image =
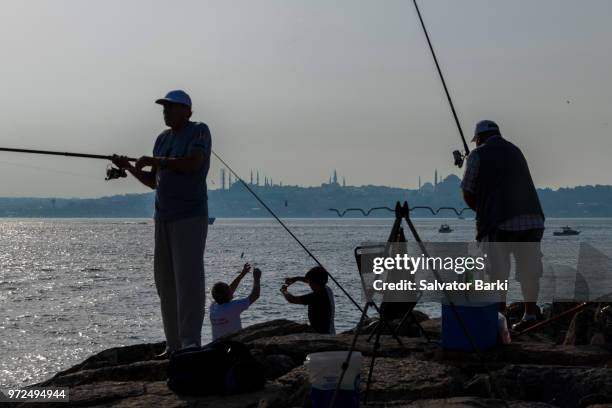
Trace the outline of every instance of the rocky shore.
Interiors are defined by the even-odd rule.
[[[557,344],[548,337],[526,337],[483,354],[488,370],[471,354],[442,351],[436,341],[441,333],[439,319],[423,320],[422,325],[430,337],[430,343],[421,337],[402,337],[404,349],[389,335],[382,335],[380,352],[375,365],[369,401],[373,407],[522,407],[612,407],[612,355],[609,343],[598,345],[579,345]],[[70,403],[56,403],[58,407],[74,406],[103,407],[218,407],[228,408],[249,407],[297,407],[308,406],[309,381],[303,362],[307,354],[320,351],[347,350],[352,339],[352,334],[324,335],[313,333],[308,326],[285,320],[275,320],[248,327],[231,337],[248,345],[254,355],[265,366],[266,387],[257,392],[225,397],[215,396],[196,398],[176,395],[166,387],[167,360],[154,360],[154,355],[162,351],[164,343],[136,345],[105,350],[37,385],[70,387]],[[372,356],[372,344],[367,342],[367,335],[361,335],[356,348],[366,356]],[[370,359],[365,357],[362,369],[362,386],[365,386]],[[40,404],[20,404],[36,407]]]

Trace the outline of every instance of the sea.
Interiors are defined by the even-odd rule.
[[[21,387],[44,380],[95,353],[111,347],[162,341],[163,335],[158,298],[153,279],[153,221],[148,219],[1,219],[0,224],[0,388]],[[243,326],[281,318],[306,322],[306,310],[302,305],[288,305],[279,291],[285,277],[302,275],[316,263],[274,219],[218,219],[209,229],[205,257],[207,308],[211,301],[209,290],[216,281],[231,282],[246,261],[263,270],[261,297],[242,317]],[[334,218],[330,219],[284,219],[289,228],[319,260],[353,299],[360,304],[364,301],[353,253],[355,247],[365,242],[385,242],[394,220],[387,218]],[[418,219],[413,220],[423,241],[472,241],[474,237],[474,221],[470,219]],[[612,242],[612,219],[548,219],[544,241],[555,239],[551,232],[567,224],[581,231],[579,237],[564,237],[568,239]],[[361,317],[359,311],[337,285],[329,282],[335,297],[337,331],[353,328]],[[425,303],[416,307],[434,318],[440,314],[440,304]],[[248,275],[240,285],[236,297],[248,296],[253,281]],[[211,340],[210,326],[207,315],[203,329],[203,342]],[[450,234],[438,234],[441,223],[448,223],[454,231]],[[308,287],[297,283],[290,289],[295,293],[307,293]]]

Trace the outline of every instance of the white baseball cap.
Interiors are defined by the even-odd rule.
[[[475,142],[480,133],[486,132],[489,131],[495,131],[499,132],[499,127],[494,121],[488,120],[482,120],[477,123],[475,128],[474,135],[472,142]]]
[[[192,105],[191,99],[189,95],[185,91],[181,90],[173,90],[168,92],[164,98],[156,99],[155,103],[162,105],[168,103],[172,103],[185,105],[191,107]]]

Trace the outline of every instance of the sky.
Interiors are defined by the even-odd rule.
[[[105,154],[150,155],[156,137],[164,128],[160,106],[152,102],[172,89],[185,89],[194,99],[194,120],[206,122],[212,130],[213,149],[246,179],[252,169],[285,184],[320,185],[336,169],[352,185],[373,184],[415,188],[419,177],[430,182],[436,167],[442,176],[463,171],[453,166],[451,152],[462,146],[414,8],[410,0],[299,0],[122,1],[116,0],[8,0],[0,2],[0,118],[0,146]],[[554,188],[588,184],[612,184],[612,56],[610,52],[612,1],[600,0],[578,2],[571,0],[420,0],[421,9],[466,135],[470,138],[476,121],[487,118],[499,122],[503,135],[524,150],[537,186]],[[91,197],[148,191],[133,179],[104,182],[105,161],[0,153],[0,196]],[[209,188],[218,188],[220,163],[212,162]]]

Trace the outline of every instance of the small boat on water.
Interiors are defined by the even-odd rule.
[[[570,236],[579,235],[580,231],[575,230],[568,226],[563,226],[560,231],[554,231],[553,234],[555,236]]]
[[[208,217],[208,225],[213,225],[216,219],[215,217]]]
[[[453,231],[448,224],[442,224],[439,229],[438,232],[441,233],[449,233]]]

